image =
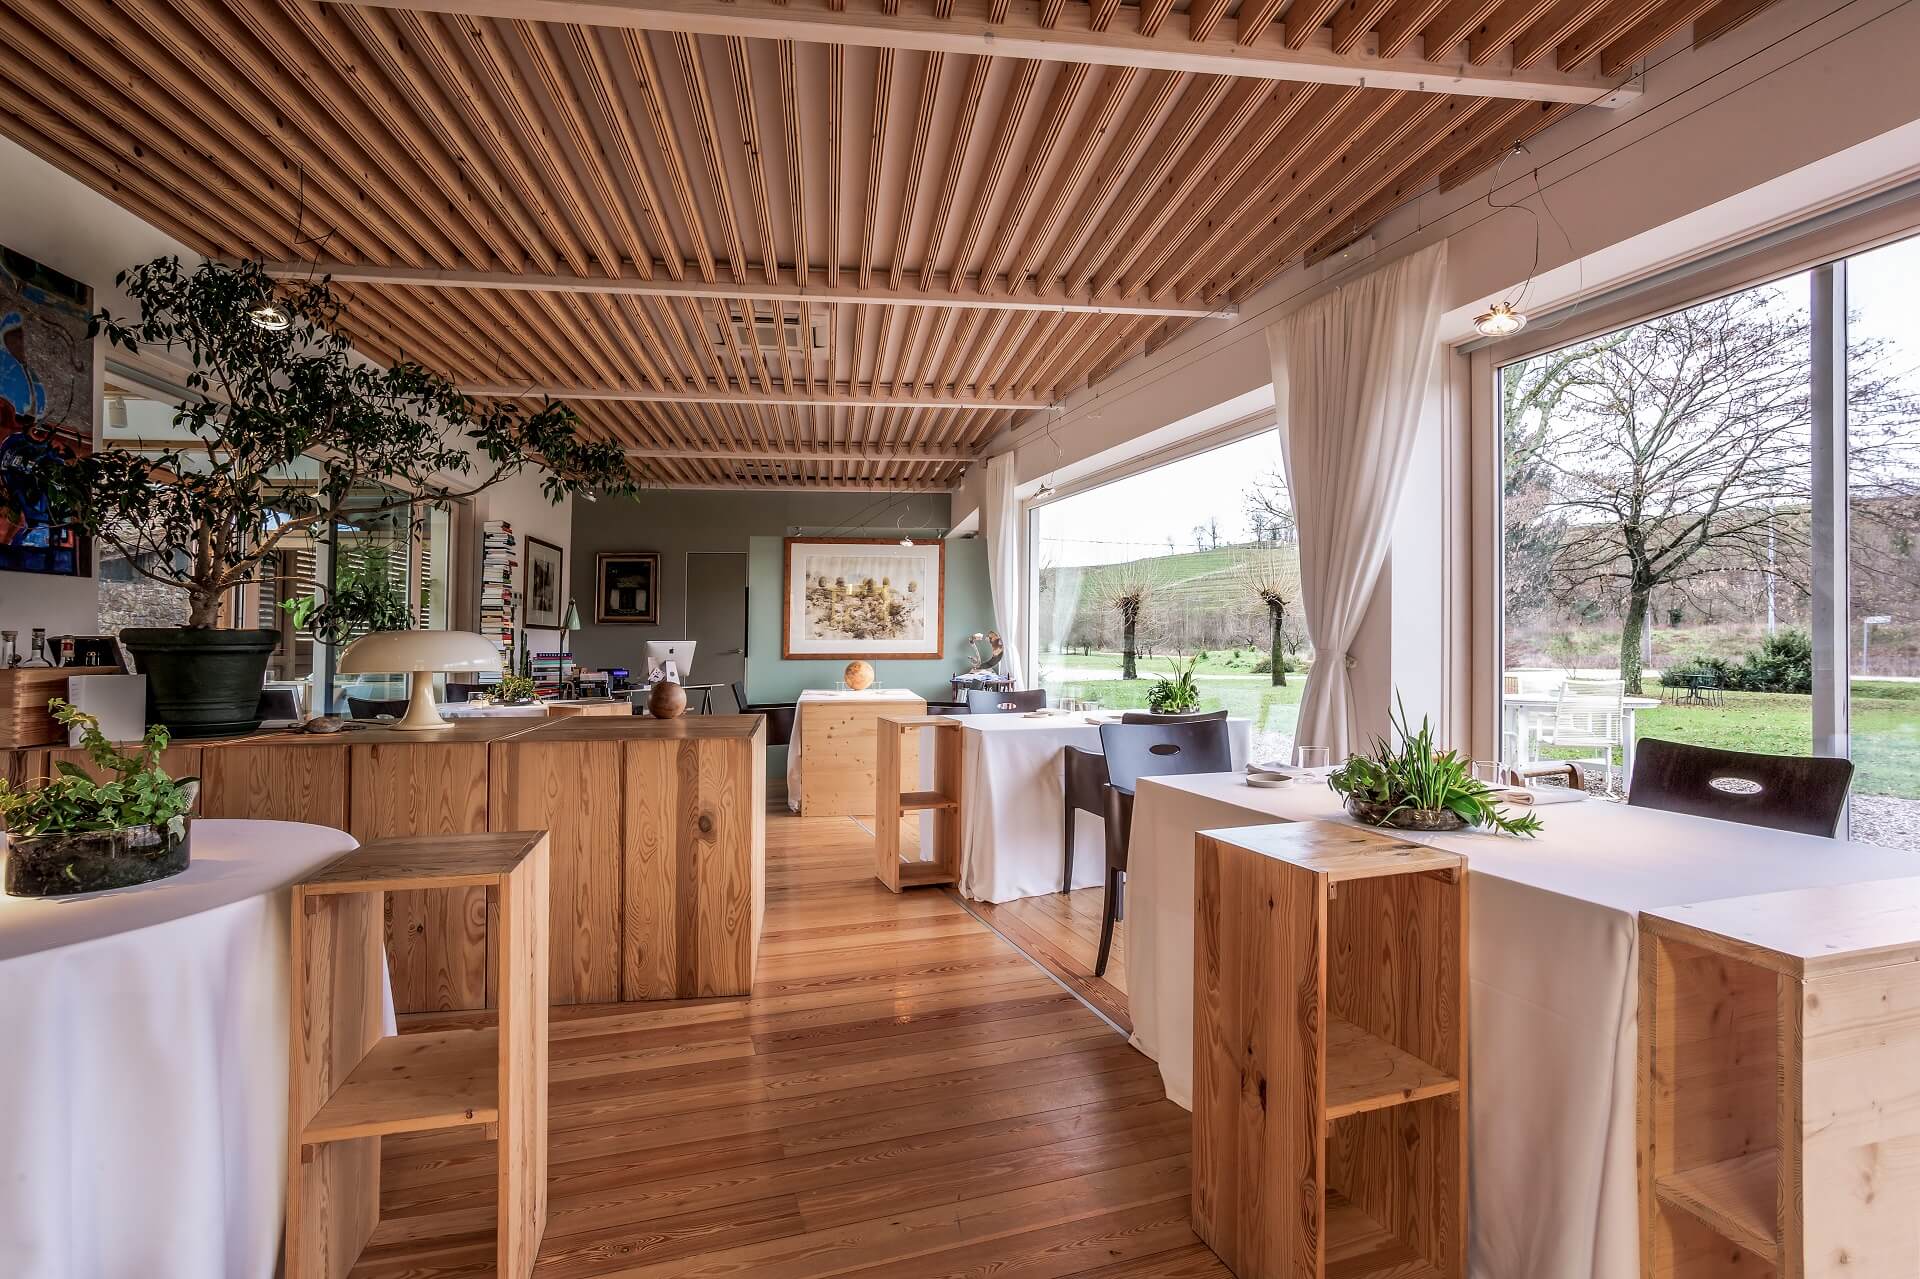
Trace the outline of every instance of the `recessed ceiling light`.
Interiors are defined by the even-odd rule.
[[[277,332],[289,329],[291,321],[287,313],[276,305],[268,304],[248,311],[248,317],[253,324],[264,330]]]
[[[1519,332],[1527,322],[1527,317],[1505,300],[1494,304],[1489,310],[1475,317],[1474,326],[1480,334],[1490,337],[1503,337]]]

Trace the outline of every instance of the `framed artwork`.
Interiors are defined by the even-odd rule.
[[[564,553],[561,548],[529,535],[526,539],[526,571],[523,613],[523,627],[557,629],[562,625]]]
[[[782,657],[834,659],[938,659],[944,646],[944,540],[904,545],[888,538],[785,538],[783,629]]]
[[[657,552],[602,552],[597,555],[596,573],[595,622],[605,624],[636,624],[655,625],[659,624],[660,556]]]
[[[50,456],[72,461],[92,451],[95,419],[92,344],[87,332],[93,297],[90,287],[11,250],[0,249],[0,483],[6,486],[6,501],[0,503],[0,570],[80,577],[91,572],[90,546],[85,535],[64,523],[45,488],[27,477],[30,465]]]

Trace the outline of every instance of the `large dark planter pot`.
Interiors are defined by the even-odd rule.
[[[120,631],[120,639],[131,655],[137,672],[147,675],[147,714],[150,721],[163,723],[176,738],[199,738],[249,733],[260,725],[259,707],[266,668],[279,637],[275,631],[262,629],[131,628]]]
[[[160,826],[146,825],[109,831],[50,834],[8,838],[4,882],[6,895],[22,897],[53,897],[127,887],[170,877],[188,869],[191,819],[183,819],[177,835]]]

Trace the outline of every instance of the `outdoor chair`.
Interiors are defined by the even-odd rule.
[[[1611,794],[1615,770],[1614,751],[1625,750],[1624,681],[1568,678],[1561,686],[1551,722],[1542,730],[1539,740],[1542,747],[1567,748],[1598,748],[1599,755],[1575,759],[1575,763],[1601,772],[1604,788]]]

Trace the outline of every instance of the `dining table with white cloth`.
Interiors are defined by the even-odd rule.
[[[1100,723],[1119,723],[1120,714],[1058,710],[1039,714],[1010,713],[961,716],[963,762],[961,892],[969,898],[994,903],[1060,891],[1063,871],[1064,748],[1070,746],[1101,753]],[[1083,811],[1076,816],[1073,888],[1102,886],[1105,880],[1104,821]],[[1233,717],[1227,721],[1233,766],[1244,768],[1249,752],[1250,720]]]
[[[343,831],[302,823],[201,819],[192,824],[189,869],[161,882],[52,900],[0,896],[0,1266],[9,1279],[145,1276],[272,1279],[279,1259],[287,1171],[289,1016],[290,885],[358,845]]]
[[[1920,857],[1905,852],[1589,799],[1537,808],[1545,829],[1533,840],[1474,831],[1442,833],[1391,832],[1395,837],[1460,853],[1467,858],[1469,945],[1470,1274],[1478,1279],[1631,1279],[1639,1273],[1636,1165],[1638,911],[1736,896],[1920,875]],[[1256,789],[1234,774],[1144,779],[1137,791],[1130,850],[1126,967],[1134,1046],[1158,1062],[1169,1099],[1191,1109],[1194,947],[1194,845],[1196,833],[1284,821],[1352,821],[1323,781],[1301,780],[1280,789]]]
[[[788,808],[795,813],[802,811],[802,790],[804,783],[802,745],[802,729],[805,718],[804,709],[808,704],[851,701],[858,702],[878,702],[901,701],[918,697],[909,690],[874,688],[862,690],[838,690],[810,689],[802,691],[796,699],[795,710],[787,748],[786,769]]]

